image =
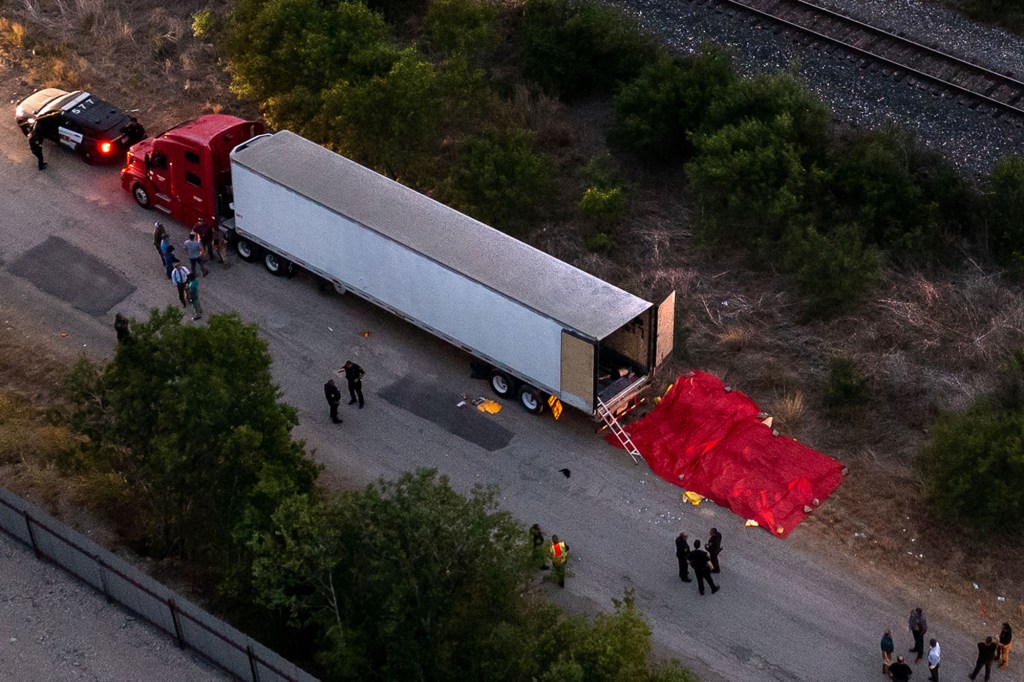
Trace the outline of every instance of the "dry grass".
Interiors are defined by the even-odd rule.
[[[797,391],[783,396],[771,405],[769,411],[777,419],[776,428],[791,431],[798,428],[804,419],[806,407],[803,392]]]

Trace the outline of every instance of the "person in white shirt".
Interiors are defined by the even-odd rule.
[[[939,670],[941,659],[941,653],[940,646],[936,639],[932,638],[929,643],[928,662],[931,682],[938,682],[939,678]]]

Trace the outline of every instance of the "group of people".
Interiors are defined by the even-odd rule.
[[[350,396],[349,405],[358,403],[359,410],[363,408],[365,403],[362,391],[361,380],[366,373],[359,365],[347,360],[339,372],[345,375]],[[327,381],[324,386],[324,394],[329,406],[330,416],[333,423],[339,424],[344,422],[338,415],[338,409],[342,395],[333,378]]]
[[[705,583],[710,587],[712,595],[720,591],[720,586],[715,583],[712,574],[720,573],[719,555],[722,550],[722,535],[717,529],[713,527],[703,548],[699,539],[695,539],[691,548],[688,536],[685,532],[680,532],[675,541],[680,580],[684,582],[693,582],[688,573],[691,567],[697,579],[699,594],[705,595]]]
[[[996,636],[987,636],[985,640],[978,643],[978,654],[975,667],[968,677],[974,681],[981,670],[985,670],[984,680],[990,680],[992,664],[998,660],[999,668],[1008,668],[1008,658],[1012,643],[1012,628],[1009,623],[1003,623],[1000,633]],[[926,655],[930,682],[938,682],[942,656],[940,643],[934,638],[929,639],[927,655],[924,649],[924,638],[928,628],[927,620],[922,608],[918,607],[911,611],[908,621],[908,625],[914,641],[914,646],[910,649],[910,653],[916,654],[915,663],[919,663]],[[895,664],[892,659],[895,646],[891,631],[887,629],[881,638],[882,666],[882,673],[896,682],[909,682],[913,670],[902,655],[897,656]]]
[[[202,316],[202,308],[200,303],[198,278],[200,271],[204,277],[210,275],[204,261],[211,260],[215,255],[225,269],[231,266],[227,258],[226,241],[221,233],[200,217],[182,246],[190,265],[183,264],[175,253],[175,248],[164,225],[160,222],[155,222],[154,244],[165,270],[166,276],[176,286],[180,303],[186,308],[191,304],[194,312],[193,320],[199,320]]]
[[[534,561],[539,564],[539,570],[552,570],[553,577],[558,583],[560,587],[564,588],[569,552],[568,544],[553,534],[549,543],[545,541],[543,532],[539,525],[535,523],[530,528]]]

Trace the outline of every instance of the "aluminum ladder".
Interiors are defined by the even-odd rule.
[[[602,420],[607,424],[609,428],[623,448],[629,453],[635,464],[639,463],[640,459],[643,459],[642,455],[628,434],[621,426],[615,416],[599,397],[597,403],[597,411]]]

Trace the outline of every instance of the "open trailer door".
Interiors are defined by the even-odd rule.
[[[658,306],[656,311],[655,326],[656,331],[655,339],[654,367],[658,366],[672,353],[674,341],[674,322],[676,293],[674,289]]]
[[[563,402],[589,412],[593,410],[595,386],[595,347],[593,343],[567,330],[562,330],[560,396]]]

